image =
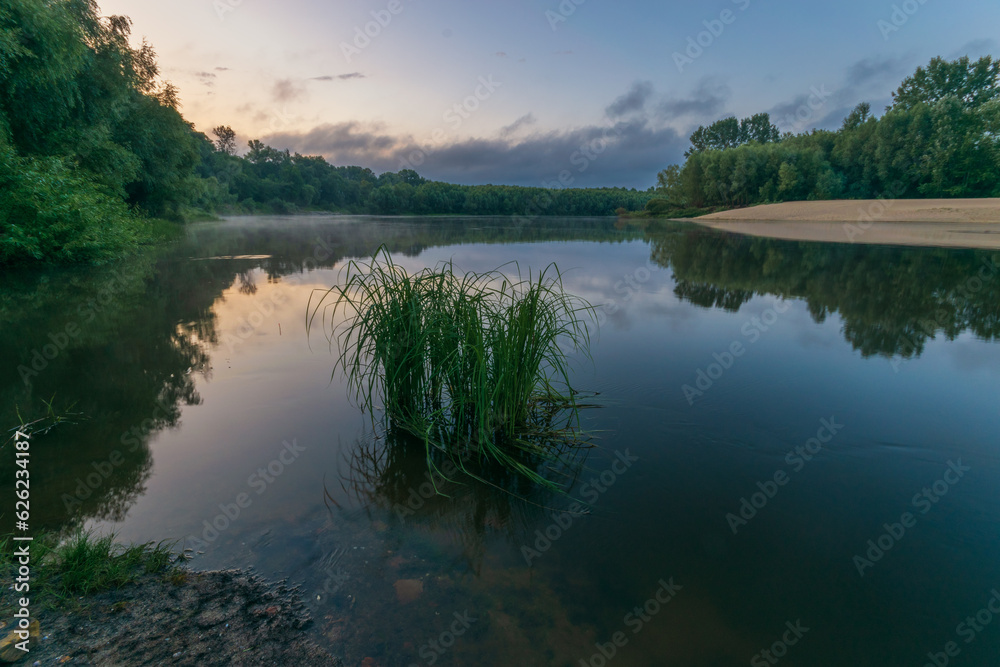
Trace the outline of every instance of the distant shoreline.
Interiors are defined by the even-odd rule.
[[[983,198],[979,199],[925,199],[921,200],[905,199],[808,201],[789,202],[756,206],[719,212],[701,217],[697,220],[828,222],[909,222],[1000,223],[1000,198]]]
[[[695,218],[690,221],[715,229],[757,236],[793,240],[853,243],[1000,249],[1000,198],[980,199],[876,200],[847,200],[791,202],[730,210]]]

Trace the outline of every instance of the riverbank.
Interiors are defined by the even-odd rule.
[[[180,568],[169,573],[147,574],[121,588],[89,596],[77,607],[48,607],[38,612],[40,639],[19,664],[113,665],[118,666],[166,664],[200,666],[310,665],[340,667],[342,662],[314,644],[304,631],[312,622],[297,590],[282,583],[269,583],[249,572],[238,570],[196,572]],[[8,621],[0,636],[5,636],[13,628]],[[4,598],[14,595],[4,587]]]
[[[756,236],[791,240],[991,249],[1000,249],[1000,199],[857,200],[791,202],[724,211],[696,218],[690,221],[715,229]]]

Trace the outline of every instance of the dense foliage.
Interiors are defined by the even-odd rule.
[[[495,186],[464,186],[427,182],[412,171],[379,175],[360,167],[333,167],[321,157],[293,155],[252,140],[245,156],[236,156],[235,133],[228,127],[216,128],[217,144],[198,132],[178,112],[177,90],[159,80],[154,50],[144,42],[137,48],[130,45],[131,20],[118,16],[101,18],[94,0],[6,0],[0,7],[0,264],[30,261],[101,261],[119,256],[151,238],[150,217],[180,220],[211,213],[295,212],[303,209],[382,214],[505,214],[530,218],[540,215],[611,215],[618,209],[641,209],[651,195],[626,189],[552,190]]]
[[[868,103],[859,104],[837,132],[816,130],[796,135],[787,134],[777,140],[766,128],[769,120],[756,116],[741,123],[731,117],[695,132],[685,165],[673,165],[658,176],[658,198],[648,205],[657,211],[686,207],[735,206],[797,200],[848,198],[1000,197],[1000,63],[988,56],[974,62],[965,57],[949,63],[938,57],[903,81],[881,119],[872,116]]]
[[[97,260],[117,255],[147,238],[150,227],[141,214],[172,217],[198,202],[191,202],[193,168],[199,157],[194,133],[177,111],[176,91],[159,81],[154,53],[147,43],[136,49],[129,44],[131,22],[125,17],[100,18],[93,0],[6,0],[0,7],[0,261],[9,262],[28,259]]]
[[[238,155],[235,131],[225,126],[214,128],[215,142],[196,130],[179,114],[177,90],[160,80],[154,52],[149,45],[131,46],[131,20],[118,16],[100,18],[95,0],[5,0],[0,6],[0,265],[36,261],[101,261],[117,257],[155,237],[150,217],[178,220],[219,213],[291,213],[311,210],[388,215],[506,215],[522,222],[546,215],[601,216],[645,208],[653,213],[680,213],[785,200],[888,197],[975,197],[1000,195],[1000,60],[934,60],[902,83],[882,118],[872,117],[868,104],[859,105],[838,130],[780,136],[767,114],[725,119],[694,132],[686,163],[661,172],[655,192],[620,188],[556,190],[496,185],[463,186],[425,180],[412,170],[377,175],[366,167],[335,167],[321,157],[292,154],[253,140],[244,155]]]
[[[641,210],[652,195],[647,192],[618,188],[552,190],[541,188],[494,185],[464,186],[426,180],[411,169],[377,175],[370,169],[355,166],[335,168],[322,157],[301,155],[275,149],[256,140],[249,142],[248,151],[242,158],[234,154],[233,131],[227,127],[216,128],[216,145],[203,144],[203,159],[198,173],[218,187],[217,210],[231,212],[262,212],[285,213],[310,209],[388,215],[507,215],[529,218],[543,215],[612,216],[618,209]]]

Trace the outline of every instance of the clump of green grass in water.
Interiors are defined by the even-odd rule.
[[[43,603],[64,605],[81,598],[107,591],[120,589],[145,574],[162,573],[170,574],[178,568],[174,564],[183,559],[183,555],[174,555],[172,543],[163,542],[124,546],[116,543],[114,534],[97,538],[89,533],[81,532],[60,543],[53,534],[41,536],[31,543],[33,590],[44,596]],[[0,550],[10,568],[14,567],[11,557],[12,550],[19,545],[8,537],[0,540]]]
[[[19,425],[9,430],[9,442],[15,441],[17,432],[19,431],[31,437],[48,434],[51,430],[63,424],[75,424],[77,419],[84,419],[83,413],[71,412],[76,403],[70,405],[64,409],[58,410],[54,407],[55,395],[49,401],[41,400],[46,409],[45,415],[29,421],[22,415],[19,406],[14,406]]]
[[[335,367],[345,374],[354,402],[374,416],[381,406],[386,428],[401,428],[424,440],[429,468],[436,468],[431,448],[445,451],[463,470],[471,455],[496,461],[547,487],[558,486],[525,462],[524,455],[553,456],[577,437],[579,403],[569,381],[567,349],[578,350],[589,356],[590,335],[589,324],[595,309],[583,299],[566,293],[558,267],[552,264],[538,274],[523,278],[516,266],[517,278],[509,278],[499,269],[483,273],[456,274],[450,261],[412,275],[396,264],[382,246],[368,262],[350,262],[345,269],[344,285],[320,291],[310,300],[306,328],[311,330],[318,315],[324,324],[331,347],[336,344],[341,351]]]

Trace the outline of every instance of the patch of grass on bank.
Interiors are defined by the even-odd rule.
[[[184,559],[173,552],[174,543],[167,542],[125,545],[116,544],[114,534],[98,537],[86,532],[81,532],[61,542],[53,534],[37,537],[30,543],[13,541],[11,535],[0,540],[0,553],[3,557],[5,575],[15,578],[19,563],[14,556],[15,550],[26,543],[30,545],[31,565],[30,598],[44,607],[70,606],[81,603],[85,606],[87,597],[108,591],[119,590],[146,574],[162,573],[169,576],[178,569],[176,563]]]

